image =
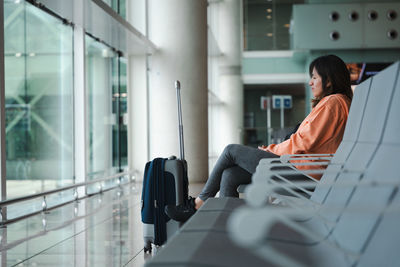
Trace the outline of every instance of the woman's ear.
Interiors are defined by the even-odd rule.
[[[333,92],[332,84],[330,80],[327,80],[326,87],[327,93],[330,94]]]

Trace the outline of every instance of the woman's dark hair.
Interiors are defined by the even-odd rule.
[[[337,93],[345,95],[351,100],[353,96],[350,80],[350,74],[345,63],[338,57],[334,55],[325,55],[317,58],[312,61],[309,67],[309,73],[311,77],[314,68],[315,68],[322,80],[322,86],[323,92],[322,96],[312,99],[312,107],[315,107],[323,97],[333,94],[337,94]]]

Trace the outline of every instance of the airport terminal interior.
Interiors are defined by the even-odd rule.
[[[0,266],[341,266],[400,266],[400,257],[396,251],[400,244],[400,235],[395,225],[400,220],[399,173],[396,169],[400,144],[398,140],[400,104],[400,0],[10,0],[0,0],[0,168],[1,172],[0,195]],[[190,196],[198,196],[223,149],[229,144],[241,144],[253,147],[279,143],[312,111],[309,65],[316,57],[330,54],[340,56],[349,70],[354,97],[344,138],[337,153],[330,156],[327,169],[313,192],[307,186],[291,191],[292,195],[279,202],[270,184],[271,169],[260,161],[251,185],[240,194],[240,199],[215,198],[168,239],[165,246],[153,246],[150,253],[145,252],[143,224],[141,220],[143,179],[146,163],[155,158],[182,157],[187,161]],[[182,85],[180,91],[184,142],[180,141],[176,80]],[[294,241],[286,239],[288,232],[304,236]],[[285,226],[285,238],[275,234]],[[281,207],[271,209],[271,203]]]

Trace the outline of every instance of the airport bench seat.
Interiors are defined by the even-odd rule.
[[[400,265],[400,259],[395,250],[400,244],[396,223],[400,220],[400,196],[399,191],[400,181],[397,168],[396,159],[400,151],[400,141],[397,136],[400,131],[400,121],[397,116],[400,112],[400,80],[398,79],[400,64],[398,62],[362,84],[370,90],[365,97],[365,111],[357,120],[361,120],[356,138],[352,140],[344,140],[343,146],[348,152],[339,168],[332,171],[327,170],[309,201],[316,205],[318,209],[282,207],[275,205],[270,205],[260,196],[269,194],[265,183],[273,174],[265,171],[269,164],[260,162],[250,186],[260,191],[247,191],[246,200],[229,198],[209,199],[203,206],[160,251],[146,266],[159,266],[163,265],[180,266],[274,266],[278,265],[291,266],[367,266],[374,262],[387,263],[393,266]],[[326,182],[323,177],[329,177]]]
[[[156,255],[153,259],[147,262],[145,266],[228,266],[265,266],[265,260],[256,257],[233,242],[229,236],[226,225],[228,218],[232,211],[245,204],[243,199],[233,198],[210,198],[204,204],[179,230]]]

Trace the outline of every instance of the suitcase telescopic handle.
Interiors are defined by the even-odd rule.
[[[180,153],[180,155],[181,160],[185,160],[184,151],[184,141],[183,132],[182,113],[181,101],[180,88],[181,88],[180,83],[177,79],[175,82],[175,86],[177,95],[178,113],[179,132]]]

